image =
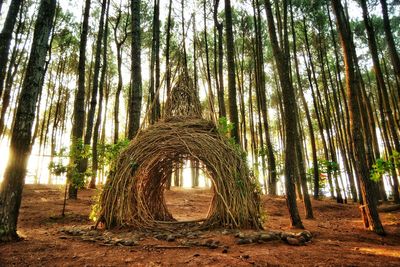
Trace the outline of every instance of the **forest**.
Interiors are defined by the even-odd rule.
[[[0,266],[186,266],[308,265],[399,266],[400,261],[400,2],[396,0],[281,0],[148,0],[0,0]]]

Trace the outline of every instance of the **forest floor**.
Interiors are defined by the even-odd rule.
[[[200,266],[279,266],[283,265],[310,266],[400,266],[400,211],[380,214],[387,234],[384,238],[364,229],[357,204],[337,204],[331,200],[312,201],[316,220],[302,220],[305,226],[313,235],[312,241],[303,246],[291,246],[280,240],[264,243],[238,244],[236,237],[220,230],[203,233],[202,238],[218,242],[214,249],[203,246],[185,246],[179,243],[179,239],[167,241],[150,237],[141,239],[137,244],[127,246],[120,243],[108,244],[66,235],[61,229],[67,227],[89,227],[94,224],[88,218],[96,190],[81,190],[77,201],[68,201],[66,217],[60,217],[63,201],[63,189],[57,186],[37,185],[27,185],[24,190],[18,225],[19,234],[25,238],[21,241],[12,243],[0,243],[0,266]],[[211,196],[209,191],[198,189],[188,190],[174,188],[166,193],[168,207],[177,220],[186,220],[204,218],[207,213]],[[284,197],[262,197],[267,216],[264,227],[269,230],[289,231],[289,217]],[[304,206],[299,202],[300,214],[304,217]]]

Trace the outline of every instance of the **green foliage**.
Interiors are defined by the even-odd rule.
[[[307,181],[311,186],[313,190],[314,188],[314,168],[312,167],[308,169],[307,168],[306,176]],[[319,182],[319,188],[324,188],[326,185],[327,180],[325,179],[321,179],[320,177]],[[319,163],[318,168],[318,174],[323,173],[325,173],[321,170],[321,166]]]
[[[117,143],[105,144],[99,144],[98,147],[99,164],[105,166],[111,166],[114,161],[123,149],[127,147],[128,146],[130,141],[127,139],[121,139],[123,140],[119,140]]]
[[[89,215],[89,219],[93,221],[97,221],[98,217],[98,216],[100,213],[101,208],[100,203],[100,198],[101,192],[100,190],[96,190],[96,193],[92,198],[94,202],[94,203],[91,207],[91,211]]]
[[[67,172],[67,166],[63,165],[62,162],[59,162],[57,163],[53,161],[52,160],[49,164],[48,168],[51,173],[57,176],[59,176]]]
[[[319,169],[321,173],[332,174],[336,175],[340,170],[339,164],[336,162],[325,160],[318,160]]]
[[[400,166],[400,153],[396,151],[393,151],[392,156],[391,154],[387,160],[386,160],[382,158],[378,158],[375,163],[375,164],[372,165],[372,168],[370,172],[370,177],[372,181],[378,182],[384,174],[388,173],[393,169],[399,166]]]
[[[89,169],[83,173],[78,170],[77,166],[80,161],[84,159],[87,159],[91,157],[91,145],[85,145],[82,139],[72,140],[72,145],[69,151],[65,148],[60,149],[56,154],[60,160],[57,162],[51,161],[48,168],[51,173],[58,176],[63,174],[68,173],[68,178],[71,184],[79,189],[85,185],[85,178],[91,174]],[[69,165],[64,165],[60,158],[67,157],[74,159]]]
[[[319,159],[318,162],[318,174],[335,175],[337,175],[340,170],[340,165],[336,162],[330,161],[323,159]],[[313,189],[314,183],[314,167],[312,167],[308,169],[306,173],[307,181],[312,187]],[[320,176],[319,183],[319,188],[325,188],[327,181],[323,176]]]
[[[224,136],[229,137],[229,134],[230,132],[233,128],[233,124],[229,122],[227,118],[225,117],[220,117],[218,120],[218,122],[217,129],[220,134]]]

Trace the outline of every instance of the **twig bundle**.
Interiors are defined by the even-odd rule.
[[[173,217],[167,208],[163,192],[169,176],[173,171],[175,164],[184,160],[196,160],[202,163],[205,172],[212,181],[213,197],[207,217],[202,226],[207,228],[214,227],[245,228],[258,228],[260,224],[260,213],[259,194],[255,179],[249,170],[243,157],[242,152],[230,143],[228,139],[220,134],[214,124],[208,121],[193,117],[174,117],[168,120],[161,121],[140,132],[127,148],[121,154],[117,160],[113,170],[108,178],[100,200],[101,209],[99,219],[108,228],[119,226],[130,226],[144,228],[152,228],[159,227],[158,221],[174,221]]]
[[[131,226],[141,228],[152,228],[161,227],[160,221],[171,221],[175,220],[167,208],[163,193],[168,179],[171,175],[177,164],[185,160],[194,160],[202,163],[204,171],[212,181],[213,197],[207,217],[201,227],[260,228],[260,209],[259,192],[256,180],[248,168],[242,150],[230,143],[228,139],[219,133],[214,123],[202,119],[200,102],[191,80],[187,75],[181,75],[175,86],[168,95],[165,112],[165,119],[138,133],[127,148],[118,157],[108,178],[100,199],[100,207],[99,222],[103,222],[106,228],[111,228],[117,226]]]

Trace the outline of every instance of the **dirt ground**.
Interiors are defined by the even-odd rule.
[[[22,241],[11,243],[0,243],[0,266],[199,266],[278,266],[285,265],[310,266],[400,266],[400,212],[381,213],[381,218],[388,236],[381,237],[363,228],[357,204],[340,205],[331,200],[313,201],[315,220],[303,220],[304,225],[313,235],[312,241],[304,246],[291,246],[281,241],[276,241],[260,244],[237,245],[234,235],[225,235],[218,231],[207,233],[209,237],[219,241],[221,245],[217,248],[179,246],[176,240],[171,242],[150,238],[140,241],[136,246],[108,245],[84,241],[73,237],[67,237],[59,230],[63,227],[80,226],[89,226],[94,224],[87,218],[96,190],[81,190],[77,201],[68,201],[66,217],[60,218],[63,200],[63,189],[57,186],[35,185],[26,185],[24,192],[18,226],[20,235],[24,237]],[[211,197],[210,192],[198,189],[190,190],[174,189],[166,193],[168,207],[177,220],[199,219],[205,217]],[[266,229],[287,231],[289,223],[288,214],[284,198],[280,197],[263,197],[264,208],[267,214]],[[303,205],[299,201],[300,213],[304,217]]]

